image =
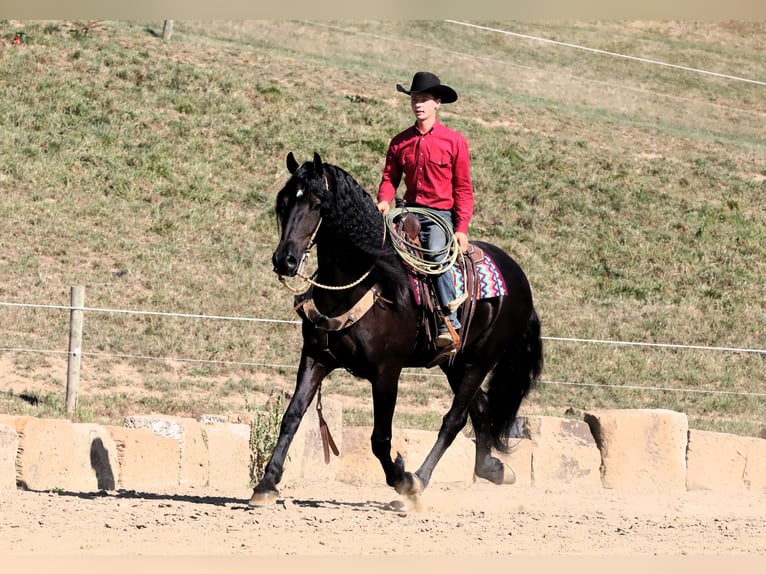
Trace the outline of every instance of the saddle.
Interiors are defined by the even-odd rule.
[[[472,244],[464,257],[459,257],[456,264],[457,270],[464,280],[464,293],[452,303],[458,309],[450,308],[449,313],[456,309],[461,326],[458,346],[443,353],[439,352],[429,366],[439,363],[446,357],[453,356],[464,347],[475,309],[477,276],[476,267],[484,258],[484,251]],[[416,302],[420,302],[421,312],[419,327],[429,348],[437,350],[435,343],[440,324],[447,325],[450,330],[451,326],[440,303],[432,276],[423,274],[407,266]],[[421,226],[418,216],[405,212],[396,223],[399,233],[406,236],[407,242],[418,247],[422,246],[419,237]],[[416,255],[416,250],[407,247],[410,254]]]

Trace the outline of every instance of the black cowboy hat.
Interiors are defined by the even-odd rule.
[[[428,93],[441,100],[442,103],[451,103],[457,100],[458,96],[454,89],[440,83],[440,79],[432,73],[428,72],[417,72],[413,77],[410,90],[406,90],[401,84],[396,84],[396,89],[400,92],[410,95],[420,93]]]

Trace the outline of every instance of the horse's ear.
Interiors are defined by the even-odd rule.
[[[323,171],[323,167],[321,158],[317,152],[315,152],[313,161],[314,169],[316,173],[322,173]]]
[[[299,165],[294,156],[292,152],[289,152],[286,159],[286,163],[288,171],[292,174],[294,174],[298,168]]]

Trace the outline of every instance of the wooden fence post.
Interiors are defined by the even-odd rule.
[[[162,36],[162,41],[169,41],[171,37],[173,29],[174,20],[164,20]]]
[[[73,286],[71,289],[70,302],[70,324],[69,345],[67,379],[66,396],[66,409],[67,415],[71,417],[75,411],[79,389],[83,320],[84,294],[84,286]]]

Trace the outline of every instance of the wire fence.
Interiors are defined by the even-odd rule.
[[[195,357],[171,356],[159,356],[140,354],[93,352],[79,348],[72,350],[31,348],[20,346],[4,346],[0,351],[11,353],[34,353],[67,356],[77,352],[80,357],[92,357],[122,359],[255,367],[265,369],[297,369],[297,365],[267,362],[220,360]],[[763,81],[690,67],[572,44],[495,28],[491,28],[454,20],[445,20],[447,24],[465,29],[470,28],[494,34],[501,34],[519,39],[548,43],[562,48],[579,50],[610,57],[624,59],[651,65],[668,67],[680,71],[694,73],[762,86],[766,85]],[[206,321],[228,321],[249,322],[267,325],[274,324],[300,325],[299,320],[284,320],[259,317],[229,316],[92,307],[74,307],[69,305],[36,304],[12,302],[0,302],[0,307],[14,307],[67,312],[80,311],[84,313],[118,314],[195,319]],[[642,347],[672,349],[691,351],[755,354],[766,360],[766,349],[724,346],[709,346],[655,342],[633,341],[544,336],[544,340],[552,342],[623,347]],[[604,383],[558,381],[542,379],[543,384],[573,387],[602,388],[648,392],[671,392],[695,394],[735,395],[753,397],[766,397],[765,392],[732,391],[716,389],[682,388],[647,385],[612,385]],[[395,40],[383,36],[350,30],[323,22],[303,21],[308,24],[335,30],[342,33],[360,34],[387,41]],[[763,116],[762,112],[757,110],[733,108],[708,101],[696,101],[701,105],[723,107],[741,112]],[[415,370],[405,370],[408,376],[436,377],[441,375]],[[399,38],[395,41],[423,48],[433,48],[431,46]],[[495,60],[491,58],[452,51],[456,54],[478,60]],[[654,94],[666,98],[685,99],[669,94]],[[639,87],[618,86],[623,89],[646,91]],[[502,62],[508,65],[527,68],[521,64]]]
[[[473,28],[503,35],[515,37],[577,50],[629,60],[646,64],[661,66],[683,71],[712,76],[720,78],[766,86],[766,82],[758,80],[697,68],[670,63],[642,57],[633,56],[612,51],[608,51],[566,42],[558,41],[546,38],[478,25],[466,22],[451,20],[446,20],[447,23]]]
[[[445,20],[447,24],[466,27],[525,40],[551,44],[559,47],[583,51],[610,57],[623,59],[654,66],[667,67],[675,70],[761,86],[766,86],[764,81],[692,67],[678,65],[660,61],[563,42],[541,37],[517,33],[510,31],[486,27],[461,21]],[[486,62],[523,70],[538,72],[546,72],[541,68],[530,65],[461,51],[402,38],[364,32],[323,22],[309,21],[300,21],[306,24],[333,30],[339,33],[364,36],[389,43],[405,44],[421,50],[437,50],[441,53],[447,53],[477,62]],[[707,100],[690,98],[668,93],[659,92],[641,87],[583,77],[558,70],[557,74],[575,80],[579,83],[596,85],[696,105],[703,107],[762,117],[766,117],[763,111],[727,105]]]
[[[19,347],[0,347],[0,351],[15,353],[34,353],[70,356],[75,351],[82,357],[91,357],[186,363],[195,363],[213,365],[241,366],[279,370],[289,369],[297,370],[298,365],[251,361],[242,361],[207,359],[195,357],[163,356],[85,351],[79,348],[75,350],[39,349]],[[39,304],[8,302],[0,302],[0,307],[16,307],[34,309],[42,309],[71,312],[78,311],[85,313],[122,314],[221,321],[250,322],[268,324],[285,324],[300,325],[302,321],[240,316],[228,316],[94,307],[74,307],[70,305]],[[542,336],[543,340],[553,342],[565,342],[589,345],[602,345],[659,348],[669,349],[754,354],[766,360],[766,349],[742,347],[712,346],[651,342],[547,336]],[[732,391],[715,389],[686,388],[651,386],[561,381],[547,380],[543,377],[541,384],[591,388],[601,388],[655,392],[671,392],[695,394],[728,395],[751,397],[766,397],[766,392]],[[441,375],[415,370],[405,370],[409,376],[436,377]]]

